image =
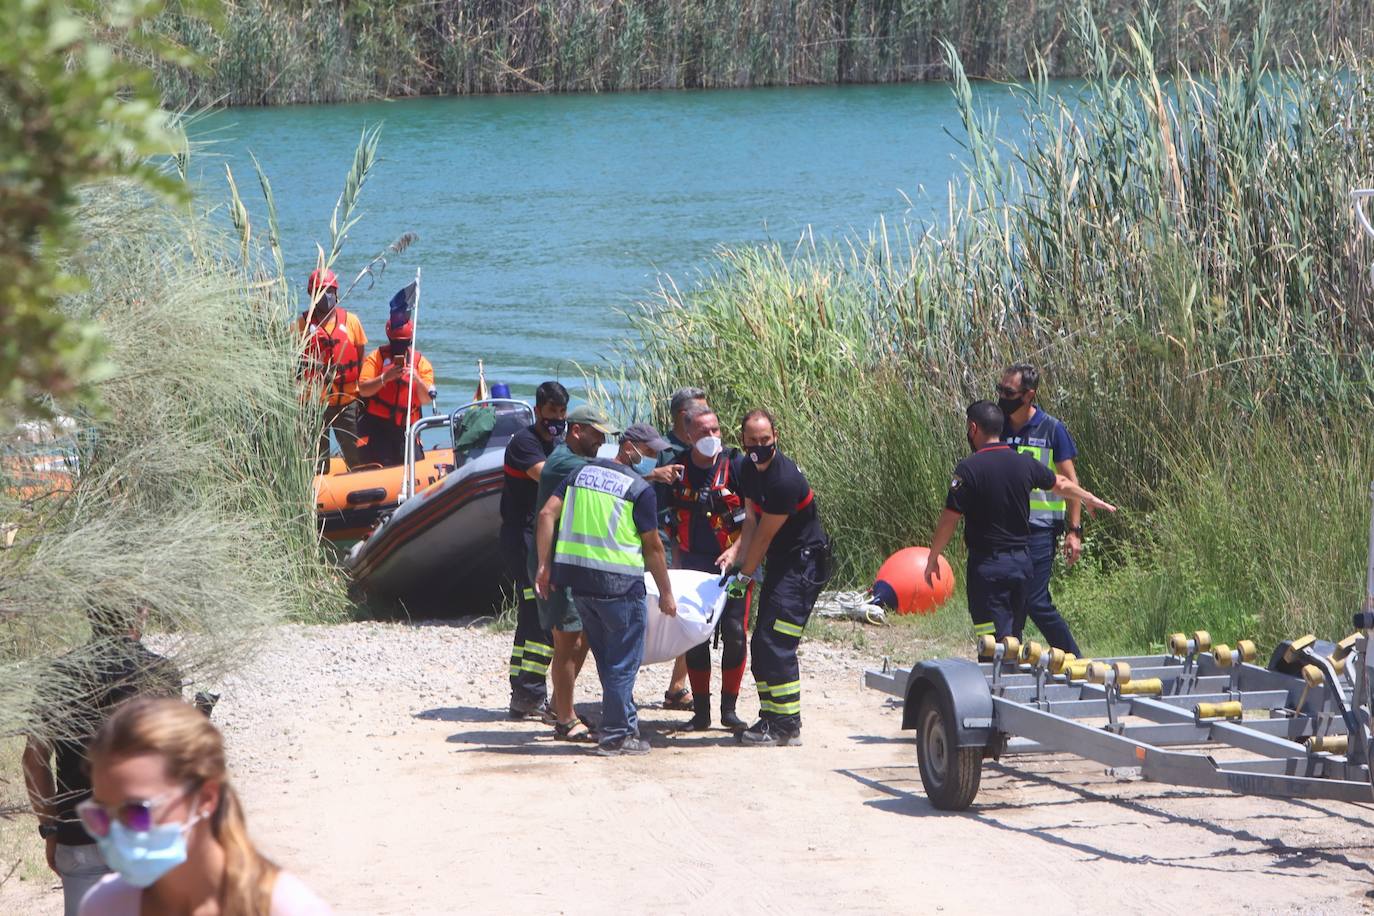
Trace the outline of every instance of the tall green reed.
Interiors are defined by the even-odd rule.
[[[1024,79],[1038,56],[1051,75],[1066,76],[1092,72],[1092,50],[1074,26],[1084,11],[1100,24],[1096,36],[1112,45],[1129,43],[1127,26],[1136,21],[1141,5],[1127,0],[1083,0],[1077,3],[967,0],[701,0],[690,3],[644,0],[620,3],[482,1],[411,4],[295,2],[286,4],[246,0],[230,6],[224,27],[217,30],[171,9],[156,27],[211,62],[198,73],[162,67],[163,87],[173,104],[328,102],[382,96],[541,91],[595,91],[887,82],[948,78],[943,41],[954,47],[969,71],[985,78]],[[1358,0],[1323,3],[1267,3],[1263,0],[1162,0],[1150,6],[1149,48],[1164,70],[1205,66],[1218,48],[1230,48],[1236,36],[1249,36],[1266,11],[1272,28],[1271,58],[1323,56],[1345,39],[1366,48],[1374,34],[1374,10]]]
[[[713,271],[684,292],[669,284],[635,318],[639,334],[626,348],[641,370],[630,379],[653,402],[681,383],[703,383],[726,414],[763,404],[781,416],[783,446],[801,461],[838,536],[843,578],[861,585],[894,546],[925,541],[940,506],[948,470],[964,449],[962,409],[971,398],[989,396],[1001,366],[1026,358],[1045,368],[1042,404],[1066,420],[1081,446],[1080,472],[1091,488],[1124,507],[1120,516],[1090,522],[1090,561],[1064,583],[1070,620],[1098,643],[1143,645],[1180,622],[1200,622],[1225,635],[1276,638],[1305,625],[1335,631],[1359,595],[1364,477],[1374,465],[1374,439],[1362,419],[1374,406],[1370,247],[1355,234],[1348,193],[1374,173],[1369,120],[1371,67],[1351,48],[1296,71],[1271,69],[1273,24],[1265,18],[1232,54],[1221,55],[1200,73],[1159,80],[1148,15],[1115,46],[1086,13],[1076,22],[1076,38],[1095,62],[1091,80],[1072,98],[1053,95],[1042,77],[1024,89],[1029,123],[1023,135],[1004,139],[990,116],[976,109],[958,53],[948,58],[965,127],[968,173],[951,187],[947,216],[927,226],[886,227],[840,246],[727,250]]]
[[[150,628],[161,633],[178,665],[194,681],[221,675],[252,653],[272,625],[287,619],[338,619],[345,614],[342,584],[319,550],[313,510],[313,454],[320,409],[299,399],[295,377],[295,343],[287,329],[289,313],[274,284],[240,261],[235,242],[127,186],[105,185],[89,190],[78,220],[89,243],[81,254],[90,291],[68,298],[64,307],[99,324],[117,370],[101,387],[108,414],[95,420],[68,404],[79,424],[74,446],[80,469],[71,492],[21,506],[10,491],[0,501],[0,515],[21,525],[14,548],[0,555],[0,734],[57,728],[43,710],[63,709],[84,687],[48,677],[48,665],[58,653],[87,657],[88,616],[91,612],[128,614],[141,605],[151,608]]]

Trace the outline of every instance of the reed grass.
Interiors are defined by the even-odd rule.
[[[217,28],[172,8],[155,28],[201,56],[208,65],[195,71],[160,64],[161,82],[170,103],[246,105],[344,101],[372,97],[538,91],[605,91],[913,81],[949,77],[942,41],[951,43],[969,72],[985,78],[1022,79],[1038,56],[1054,77],[1091,73],[1093,57],[1074,26],[1083,9],[1101,24],[1097,34],[1109,44],[1124,44],[1142,6],[1134,0],[997,0],[699,0],[689,3],[635,0],[620,3],[489,0],[402,3],[238,0],[227,5],[224,26]],[[1266,7],[1275,35],[1267,51],[1276,58],[1321,57],[1345,40],[1366,48],[1374,31],[1374,10],[1360,0],[1267,4],[1262,0],[1163,0],[1145,7],[1156,24],[1149,32],[1151,53],[1162,70],[1198,69],[1239,36],[1250,36]]]
[[[252,653],[272,625],[286,619],[341,619],[345,614],[342,584],[319,550],[312,500],[314,443],[320,408],[300,400],[294,376],[297,352],[279,287],[239,260],[235,242],[127,185],[102,185],[87,192],[77,220],[86,239],[80,270],[90,278],[89,291],[69,297],[63,307],[100,328],[116,372],[100,385],[107,413],[98,418],[83,416],[78,405],[56,405],[77,416],[76,436],[64,444],[80,463],[73,490],[21,501],[11,489],[0,486],[0,517],[21,524],[14,548],[0,553],[0,736],[60,730],[43,713],[72,702],[84,686],[57,682],[47,675],[53,658],[67,652],[77,660],[90,654],[88,615],[151,607],[150,630],[163,634],[170,655],[188,679],[198,683],[218,677]]]
[[[990,397],[1001,366],[1026,358],[1044,367],[1041,404],[1064,419],[1080,444],[1079,472],[1089,487],[1124,508],[1116,518],[1089,520],[1087,560],[1057,584],[1063,609],[1092,651],[1148,646],[1172,629],[1203,625],[1221,638],[1272,641],[1310,628],[1339,637],[1360,597],[1374,440],[1365,418],[1374,406],[1374,315],[1368,267],[1373,254],[1354,228],[1348,192],[1373,175],[1371,65],[1350,47],[1296,71],[1271,68],[1273,23],[1263,18],[1243,43],[1194,73],[1160,81],[1148,17],[1114,46],[1087,14],[1074,27],[1096,64],[1081,94],[1058,98],[1041,77],[1025,88],[1029,122],[1022,136],[1001,136],[993,119],[976,108],[955,47],[948,60],[963,118],[968,172],[951,185],[945,216],[929,225],[886,227],[839,245],[732,249],[685,291],[668,282],[640,310],[617,363],[640,367],[625,381],[657,404],[681,384],[702,384],[726,418],[761,405],[779,414],[782,449],[797,458],[818,491],[822,513],[838,544],[841,583],[864,586],[891,550],[928,539],[955,461],[965,452],[963,409],[975,397]]]

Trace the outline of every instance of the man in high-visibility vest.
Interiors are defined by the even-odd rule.
[[[603,694],[597,753],[603,756],[648,754],[650,745],[640,738],[633,689],[642,658],[647,619],[645,569],[651,573],[660,592],[659,612],[675,617],[676,606],[658,527],[657,501],[652,486],[640,475],[652,469],[654,455],[644,455],[642,471],[613,460],[596,459],[569,475],[550,496],[540,515],[559,516],[551,566],[542,558],[535,588],[545,596],[553,585],[570,589],[590,649],[596,661]],[[584,419],[606,436],[619,435],[619,431],[603,417]]]
[[[323,473],[329,471],[330,435],[333,430],[346,466],[352,468],[363,462],[357,442],[360,401],[357,383],[368,339],[357,316],[338,305],[338,279],[332,270],[321,267],[310,274],[307,285],[309,305],[295,323],[295,331],[302,344],[301,375],[307,382],[320,386],[321,396],[327,403],[318,446],[318,459]]]
[[[358,382],[359,392],[366,401],[359,429],[363,440],[362,453],[365,461],[387,467],[402,464],[405,459],[405,430],[422,417],[422,406],[432,403],[431,392],[434,388],[434,371],[432,365],[419,351],[412,348],[414,323],[408,317],[398,323],[396,319],[389,320],[386,326],[387,344],[379,347],[365,357]]]
[[[1054,559],[1060,536],[1064,537],[1063,550],[1066,564],[1071,565],[1079,558],[1082,548],[1081,504],[1079,499],[1057,495],[1049,490],[1035,489],[1030,494],[1030,538],[1028,544],[1033,571],[1026,587],[1025,613],[1015,621],[1014,636],[1021,639],[1025,616],[1029,616],[1051,646],[1076,655],[1082,654],[1068,626],[1055,605],[1049,588]],[[1001,441],[1018,451],[1029,455],[1059,475],[1078,485],[1074,460],[1078,451],[1064,423],[1035,405],[1040,374],[1035,366],[1018,362],[1005,370],[997,386],[998,404],[1006,418]]]

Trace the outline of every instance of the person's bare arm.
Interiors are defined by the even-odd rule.
[[[1082,549],[1081,537],[1075,530],[1069,530],[1065,535],[1063,549],[1066,563],[1071,566],[1080,558]],[[1075,497],[1066,497],[1066,521],[1069,529],[1075,529],[1081,525],[1081,501]],[[1079,483],[1074,462],[1071,458],[1054,463],[1059,476],[1069,479],[1075,484]]]
[[[30,735],[22,755],[22,766],[31,806],[38,816],[40,823],[47,824],[55,823],[56,813],[53,802],[57,794],[56,784],[51,767],[52,749],[48,743]],[[46,860],[49,867],[54,873],[58,873],[55,860],[56,837],[47,837],[46,842]]]
[[[540,480],[543,468],[545,464],[543,460],[529,467],[525,472],[529,479],[536,481]]]
[[[45,822],[55,817],[55,811],[52,802],[57,793],[56,786],[51,767],[52,747],[46,742],[38,738],[30,736],[27,740],[22,756],[22,763],[27,791],[32,808]]]
[[[952,539],[962,516],[957,511],[944,508],[931,539],[926,566],[924,572],[924,577],[927,584],[933,584],[934,579],[938,572],[938,562],[941,555]]]
[[[535,586],[536,591],[541,598],[547,599],[550,593],[551,566],[555,525],[562,510],[563,500],[556,496],[550,496],[536,520],[536,546],[538,562]]]
[[[1074,481],[1063,475],[1056,475],[1056,482],[1051,491],[1067,498],[1072,497],[1078,499],[1089,511],[1098,510],[1110,512],[1116,512],[1116,507],[1106,502],[1080,486]]]
[[[666,555],[657,528],[647,532],[640,532],[641,543],[647,571],[651,574],[659,590],[659,611],[669,616],[676,616],[677,611],[666,561]]]

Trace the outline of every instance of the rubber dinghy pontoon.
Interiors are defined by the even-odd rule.
[[[406,470],[402,465],[385,467],[371,463],[350,471],[341,457],[333,456],[327,472],[315,478],[316,511],[321,533],[325,539],[336,542],[357,540],[366,537],[383,517],[396,509]],[[420,486],[433,484],[452,469],[452,453],[450,449],[426,449],[423,458],[416,460],[416,476]]]
[[[416,461],[408,454],[399,506],[350,551],[344,563],[353,580],[352,594],[378,612],[433,616],[453,616],[488,613],[500,606],[505,573],[499,550],[499,502],[503,483],[505,447],[514,434],[534,421],[533,409],[522,401],[489,398],[464,405],[447,416],[426,417],[414,425],[415,433],[447,426],[452,439],[453,468],[427,485],[423,476],[416,487]]]

